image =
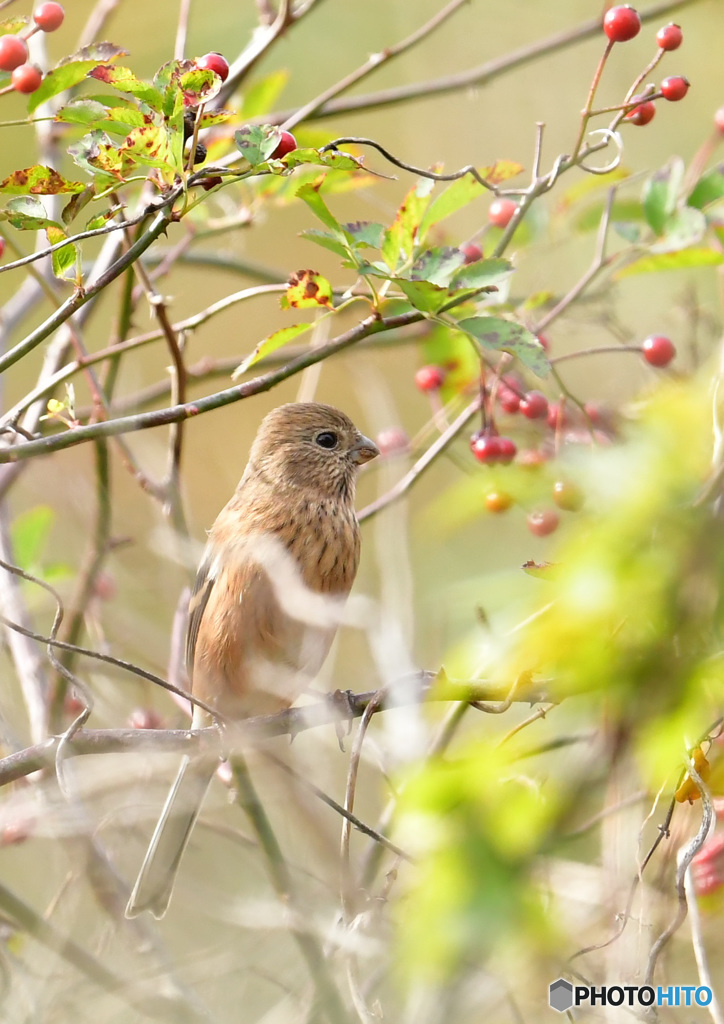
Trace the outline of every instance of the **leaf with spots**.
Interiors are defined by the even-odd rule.
[[[281,137],[281,131],[278,127],[269,125],[249,125],[237,130],[234,135],[236,146],[243,157],[254,167],[266,162],[279,144]]]
[[[164,126],[150,124],[133,130],[129,133],[119,151],[122,158],[129,158],[141,164],[165,170],[169,176],[180,173],[182,169],[178,164],[178,153],[174,151],[172,133]]]
[[[491,258],[478,261],[472,264],[464,265],[453,273],[451,280],[451,285],[457,288],[476,288],[490,286],[496,286],[512,274],[514,269],[510,261],[503,258]]]
[[[68,90],[86,79],[93,70],[98,67],[98,58],[91,58],[75,60],[63,63],[48,72],[44,77],[39,87],[31,96],[28,103],[28,109],[30,114],[50,98]],[[116,51],[113,56],[125,53],[126,52],[114,47]]]
[[[300,270],[290,276],[287,290],[282,300],[282,308],[295,308],[299,309],[323,307],[332,308],[332,288],[328,280],[314,270]]]
[[[17,230],[39,230],[54,222],[49,216],[42,202],[33,196],[22,196],[9,200],[3,212],[3,219],[7,219]]]
[[[139,79],[126,67],[112,67],[101,65],[88,72],[88,76],[116,88],[118,91],[132,95],[158,112],[162,110],[163,98],[157,89],[151,85]]]
[[[430,202],[431,191],[434,183],[428,179],[420,179],[407,194],[396,214],[395,220],[385,233],[381,251],[385,261],[392,271],[410,259],[422,219]]]
[[[242,375],[256,363],[314,327],[314,323],[302,323],[283,328],[273,333],[258,344],[250,355],[244,359],[232,374],[234,380]]]
[[[411,281],[423,281],[444,287],[448,285],[455,271],[463,266],[466,256],[457,248],[445,246],[428,249],[419,255],[415,261],[408,275]]]
[[[195,68],[193,70],[181,75],[179,79],[179,85],[185,107],[195,107],[202,103],[206,103],[213,99],[219,92],[222,84],[221,78],[212,71]]]
[[[508,352],[517,358],[538,377],[543,378],[549,374],[550,366],[543,347],[534,334],[521,325],[510,320],[489,316],[476,316],[458,321],[457,327],[468,335],[473,341],[484,349]]]
[[[40,165],[36,165],[14,172],[0,183],[0,192],[21,195],[33,194],[38,195],[51,195],[82,192],[85,187],[84,183],[71,181],[64,178],[54,169]]]
[[[286,166],[291,168],[302,165],[313,165],[326,167],[335,170],[343,170],[362,169],[363,165],[362,160],[347,154],[332,150],[321,153],[316,149],[310,147],[296,149],[286,155],[284,162]]]
[[[368,247],[379,249],[382,243],[384,231],[384,226],[378,222],[359,221],[355,222],[349,222],[341,225],[343,231],[353,244],[357,247]]]

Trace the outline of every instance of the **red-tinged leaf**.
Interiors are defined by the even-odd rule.
[[[386,232],[381,250],[383,258],[391,270],[396,270],[399,265],[410,259],[418,233],[421,221],[430,202],[431,191],[434,183],[428,179],[420,179],[408,193],[397,212],[394,222]]]
[[[289,308],[315,308],[320,306],[331,308],[332,304],[332,289],[328,280],[313,270],[301,270],[291,275],[285,297]]]
[[[302,334],[312,329],[315,325],[311,323],[302,323],[283,328],[269,336],[257,345],[253,352],[238,366],[232,375],[233,379],[237,379],[256,363],[278,349],[282,347]]]
[[[535,335],[520,324],[497,317],[478,316],[460,320],[456,326],[487,349],[510,352],[538,377],[545,378],[550,371],[550,366],[543,347]]]
[[[151,85],[138,79],[127,67],[112,67],[101,65],[88,72],[88,76],[106,84],[110,85],[122,92],[132,95],[160,113],[163,102],[161,94]]]
[[[497,185],[521,173],[524,169],[523,165],[511,160],[498,160],[490,167],[480,169],[480,174],[484,179],[492,184]]]
[[[195,107],[202,103],[208,102],[217,95],[223,83],[220,77],[212,71],[195,68],[179,77],[179,87],[182,94],[185,107]]]
[[[62,177],[56,170],[40,165],[36,165],[31,167],[15,171],[0,183],[0,192],[19,195],[35,194],[40,195],[52,195],[66,193],[78,193],[83,191],[85,183],[70,181]]]
[[[229,110],[221,109],[219,110],[204,112],[201,117],[200,122],[200,128],[203,129],[220,124],[226,123],[235,116],[234,112]]]
[[[139,163],[149,166],[168,170],[172,173],[179,173],[181,169],[175,162],[176,156],[172,142],[171,134],[165,127],[152,124],[131,130],[119,152],[124,158],[131,158]]]
[[[718,265],[724,263],[724,252],[704,247],[697,248],[689,248],[675,252],[670,252],[643,256],[617,271],[614,275],[614,279],[619,279],[637,274],[686,269],[694,267]]]

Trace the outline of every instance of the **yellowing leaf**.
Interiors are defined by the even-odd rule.
[[[331,308],[332,304],[332,289],[328,280],[313,270],[301,270],[291,275],[288,288],[286,293],[286,297],[289,307],[301,309],[306,308],[314,308],[320,306]]]

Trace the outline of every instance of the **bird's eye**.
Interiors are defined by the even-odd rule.
[[[315,439],[315,443],[324,449],[331,450],[337,447],[339,441],[338,436],[335,432],[329,431],[323,431],[316,435]]]

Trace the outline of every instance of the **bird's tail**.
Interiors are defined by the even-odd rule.
[[[204,797],[216,767],[207,760],[201,761],[184,756],[177,775],[157,824],[124,913],[127,918],[134,918],[148,908],[156,919],[161,919],[167,911],[179,866],[191,833],[200,812]]]

